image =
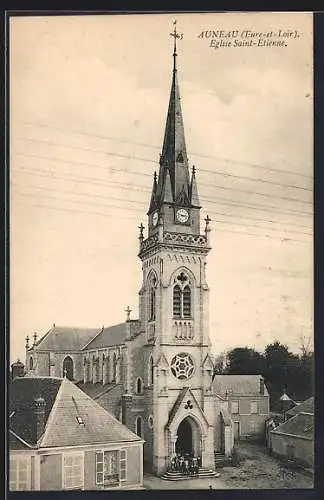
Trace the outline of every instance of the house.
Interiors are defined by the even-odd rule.
[[[285,420],[287,420],[298,414],[302,412],[307,413],[314,414],[314,397],[311,397],[306,400],[292,407],[287,411],[285,413]]]
[[[213,382],[213,388],[214,392],[228,402],[228,409],[229,415],[233,423],[234,433],[234,440],[237,441],[241,439],[264,439],[265,435],[265,422],[269,416],[269,395],[262,375],[215,375]]]
[[[287,411],[296,406],[297,403],[290,398],[290,396],[285,393],[279,398],[279,407],[282,413],[285,414]]]
[[[269,445],[271,454],[288,460],[309,468],[312,468],[314,463],[314,413],[306,412],[299,412],[277,427],[270,432],[270,441]]]
[[[10,403],[9,426],[10,490],[31,490],[35,491],[76,489],[81,490],[98,490],[116,488],[124,489],[141,488],[143,479],[143,440],[123,425],[68,379],[55,377],[36,377],[27,376],[15,378],[11,383],[9,395]]]

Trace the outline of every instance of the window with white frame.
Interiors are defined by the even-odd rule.
[[[83,454],[78,454],[75,453],[71,454],[63,454],[63,489],[69,490],[70,489],[83,489],[84,485],[84,458]]]
[[[231,410],[232,414],[238,414],[239,412],[239,401],[232,401],[231,404]]]
[[[16,456],[14,457],[10,457],[9,475],[10,479],[9,484],[10,491],[27,491],[31,489],[30,478],[30,457],[20,457]]]
[[[106,486],[113,486],[119,484],[119,476],[118,457],[118,453],[117,449],[112,451],[96,451],[96,484],[103,487]]]
[[[127,477],[127,453],[125,449],[122,449],[120,452],[120,481],[126,481]]]
[[[258,412],[258,402],[256,401],[251,401],[250,406],[250,413],[253,414],[257,414]]]

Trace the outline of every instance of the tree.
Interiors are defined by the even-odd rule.
[[[251,348],[245,347],[241,347],[230,350],[227,354],[227,363],[226,374],[263,374],[265,367],[264,356],[260,353]]]

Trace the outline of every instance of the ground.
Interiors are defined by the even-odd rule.
[[[238,463],[236,467],[232,466],[223,467],[218,470],[220,476],[215,478],[197,479],[186,479],[182,481],[168,481],[149,475],[144,475],[144,489],[209,489],[210,485],[214,489],[270,489],[274,488],[281,489],[286,488],[290,489],[295,488],[313,488],[313,478],[304,472],[288,469],[277,459],[268,455],[266,448],[258,444],[246,443],[240,443],[237,449]]]

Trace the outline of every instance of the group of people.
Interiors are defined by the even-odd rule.
[[[195,475],[199,474],[199,469],[201,466],[201,457],[199,456],[195,457],[188,454],[175,453],[171,456],[170,463],[170,470],[173,472],[180,472],[185,475]]]

